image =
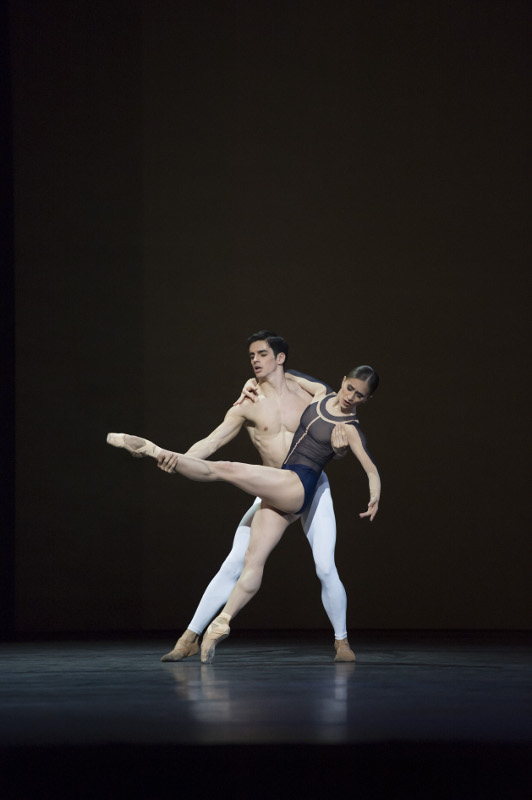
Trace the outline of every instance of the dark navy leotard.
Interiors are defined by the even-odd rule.
[[[320,400],[309,405],[302,415],[299,426],[295,433],[287,456],[281,469],[288,469],[296,473],[302,482],[304,489],[304,500],[303,505],[297,514],[301,514],[310,503],[321,473],[326,465],[334,457],[335,453],[331,444],[331,437],[334,426],[340,423],[356,425],[365,450],[365,438],[360,430],[356,414],[348,415],[333,415],[326,408],[327,401],[336,395],[332,392]]]

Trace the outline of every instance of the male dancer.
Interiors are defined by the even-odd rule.
[[[271,331],[262,330],[248,338],[250,360],[258,385],[255,401],[248,398],[229,409],[222,424],[204,439],[196,442],[185,454],[205,460],[234,438],[245,427],[264,464],[280,468],[286,456],[302,413],[309,404],[327,391],[323,385],[300,376],[285,373],[284,366],[288,352],[288,342]],[[322,472],[311,504],[301,517],[303,528],[312,550],[318,576],[322,584],[322,601],[335,633],[335,661],[355,661],[355,656],[348,643],[346,625],[346,593],[338,575],[334,560],[336,526],[329,483],[326,475]],[[161,661],[179,661],[198,653],[200,635],[227,600],[243,568],[245,554],[249,543],[251,522],[260,505],[261,499],[257,498],[237,527],[232,549],[219,571],[209,584],[187,629],[177,642],[173,650],[162,657]],[[337,427],[332,442],[336,450],[341,449],[345,443],[342,426]],[[167,456],[160,456],[159,462],[162,467]]]

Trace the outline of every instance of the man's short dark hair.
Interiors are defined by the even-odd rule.
[[[247,340],[248,348],[253,342],[265,340],[271,348],[276,357],[279,353],[285,353],[285,361],[283,365],[284,366],[288,357],[289,345],[287,341],[283,337],[279,336],[274,332],[269,330],[262,330],[251,335]]]

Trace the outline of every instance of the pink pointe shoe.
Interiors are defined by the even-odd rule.
[[[115,447],[126,449],[133,456],[139,458],[147,456],[157,458],[162,451],[158,446],[146,439],[122,433],[109,433],[107,437],[107,443]]]
[[[201,648],[201,659],[202,663],[209,664],[213,662],[216,645],[229,636],[230,630],[229,623],[231,616],[222,611],[213,621],[209,626],[203,638]]]

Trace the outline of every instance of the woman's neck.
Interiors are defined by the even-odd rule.
[[[328,401],[327,406],[329,412],[335,416],[344,417],[349,417],[356,416],[356,405],[352,411],[347,412],[342,409],[337,395],[336,395]]]

